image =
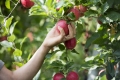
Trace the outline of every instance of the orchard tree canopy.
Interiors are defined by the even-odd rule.
[[[69,33],[68,28],[68,24],[71,24],[75,26],[76,30],[75,37],[72,39],[53,47],[46,56],[43,64],[41,68],[33,79],[34,80],[50,80],[54,78],[54,80],[58,77],[63,80],[70,80],[72,74],[74,80],[87,80],[88,76],[89,70],[94,69],[97,71],[94,80],[119,80],[120,78],[120,35],[120,0],[1,0],[0,3],[0,59],[4,61],[5,65],[8,69],[13,70],[17,69],[27,63],[34,53],[42,43],[47,34],[50,30],[51,28],[55,26],[59,26],[63,28],[67,36]],[[58,31],[57,27],[56,30]]]

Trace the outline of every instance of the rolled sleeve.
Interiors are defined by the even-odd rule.
[[[4,63],[1,59],[0,62],[0,71],[4,65]]]

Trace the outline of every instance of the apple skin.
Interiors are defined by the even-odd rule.
[[[66,48],[70,50],[74,49],[76,45],[76,38],[75,37],[73,38],[68,40],[64,42]]]
[[[31,8],[34,4],[34,2],[29,0],[21,0],[21,3],[23,7],[27,8]]]
[[[7,40],[7,36],[2,36],[1,38],[0,36],[0,41],[2,41]]]
[[[99,24],[103,24],[98,18],[97,21]]]
[[[79,80],[79,76],[77,72],[73,71],[71,71],[67,74],[66,79],[67,80]]]
[[[87,11],[87,7],[82,5],[79,5],[79,10],[83,13]]]
[[[61,73],[57,73],[53,76],[53,80],[62,80],[60,79],[65,78],[65,76]]]
[[[80,15],[79,7],[78,9],[75,5],[74,7],[70,9],[70,13],[71,11],[75,16],[75,20],[78,20],[81,14]]]
[[[66,36],[67,34],[68,36],[69,32],[67,21],[63,20],[59,20],[56,24],[56,30],[60,33],[59,29],[57,28],[59,27],[63,28],[63,29],[65,33]]]

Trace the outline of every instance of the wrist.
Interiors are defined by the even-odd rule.
[[[48,46],[44,43],[42,43],[41,47],[44,47],[42,48],[48,51],[52,48]]]

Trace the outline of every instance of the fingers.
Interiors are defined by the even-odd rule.
[[[69,35],[65,36],[65,40],[68,40],[74,37],[75,37],[76,33],[76,30],[74,25],[73,24],[69,24],[71,25],[68,25],[69,33]]]
[[[76,29],[73,22],[72,24],[71,22],[71,27],[73,28],[74,34],[75,36],[76,34]]]
[[[59,27],[58,28],[60,32],[60,37],[62,41],[66,41],[74,37],[75,37],[76,33],[76,31],[75,27],[73,23],[72,23],[68,25],[69,33],[69,35],[65,36],[65,32],[64,32],[63,28]]]

